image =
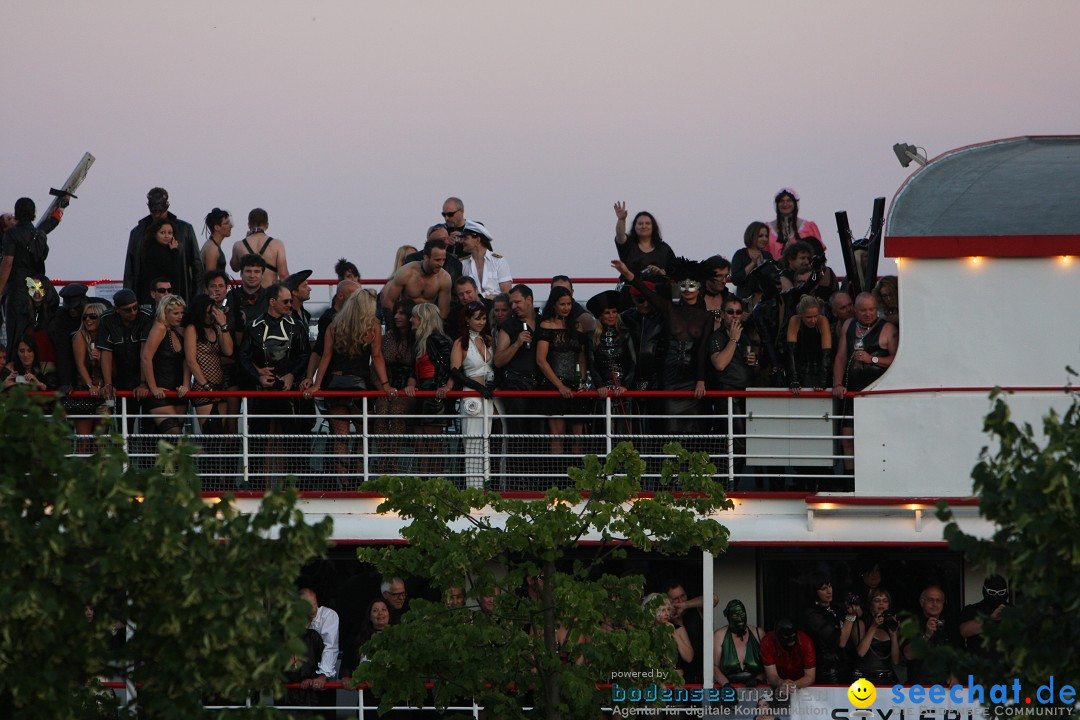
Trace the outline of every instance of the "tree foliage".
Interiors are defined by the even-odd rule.
[[[240,516],[226,499],[215,505],[203,499],[188,447],[162,444],[155,467],[144,471],[130,466],[117,438],[102,437],[96,454],[88,458],[70,457],[70,426],[52,415],[60,409],[18,391],[0,398],[0,548],[0,578],[6,591],[0,595],[0,714],[48,718],[85,717],[86,708],[94,706],[93,678],[116,677],[142,684],[137,699],[140,717],[191,718],[203,715],[200,694],[243,700],[256,690],[277,686],[292,653],[299,651],[310,608],[296,596],[294,583],[305,560],[325,552],[331,521],[308,525],[295,505],[295,493],[267,494],[258,513]],[[109,642],[116,628],[132,637],[121,647]],[[268,708],[251,715],[271,715]]]
[[[1054,676],[1057,686],[1080,679],[1080,625],[1075,620],[1080,614],[1080,402],[1076,398],[1063,416],[1052,410],[1042,419],[1043,438],[1037,438],[1031,424],[1016,424],[1004,399],[995,393],[992,410],[985,420],[985,431],[991,435],[993,449],[984,447],[973,473],[980,514],[996,525],[991,539],[982,539],[963,533],[954,521],[944,531],[951,547],[964,552],[967,559],[1008,578],[1016,596],[1014,604],[1005,608],[998,622],[984,621],[982,636],[989,653],[980,658],[960,657],[961,679],[966,683],[968,671],[993,683],[1017,677],[1030,692]],[[939,509],[940,519],[951,520],[951,512],[944,506]]]
[[[612,670],[655,670],[672,676],[676,653],[671,626],[653,624],[651,609],[641,609],[643,578],[605,572],[608,561],[623,557],[627,545],[643,551],[680,555],[699,549],[719,553],[726,549],[728,530],[710,515],[730,507],[706,454],[685,453],[678,445],[667,446],[662,488],[678,487],[678,494],[664,488],[652,498],[641,498],[642,461],[629,443],[622,443],[602,462],[592,455],[585,458],[583,467],[571,469],[572,488],[549,490],[541,500],[514,499],[474,489],[458,490],[448,481],[384,476],[374,487],[388,497],[379,510],[396,513],[409,522],[402,533],[408,544],[400,548],[359,550],[360,558],[376,565],[383,574],[429,579],[438,588],[467,587],[471,600],[494,596],[494,610],[487,612],[416,601],[400,625],[387,627],[364,648],[371,661],[360,665],[356,677],[371,684],[385,708],[394,704],[431,702],[424,682],[434,682],[434,703],[442,708],[473,696],[489,709],[489,717],[595,717],[605,694],[596,691],[596,683],[609,683]],[[577,550],[584,539],[596,540],[584,558]],[[522,703],[536,705],[531,716],[521,710]]]

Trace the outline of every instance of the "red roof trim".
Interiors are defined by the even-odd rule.
[[[949,258],[978,256],[983,257],[1048,257],[1068,255],[1080,255],[1080,235],[1011,235],[1007,236],[890,236],[885,239],[885,255],[889,257],[910,258]]]

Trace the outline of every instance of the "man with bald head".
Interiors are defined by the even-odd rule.
[[[841,413],[845,418],[841,424],[841,434],[847,438],[842,441],[845,469],[853,471],[853,418],[853,402],[847,395],[848,391],[861,391],[879,378],[892,363],[896,353],[898,336],[896,327],[877,316],[877,299],[870,293],[864,292],[855,297],[855,316],[845,322],[840,332],[833,369],[834,378],[833,393],[836,398],[844,401]]]

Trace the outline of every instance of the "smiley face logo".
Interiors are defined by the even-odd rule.
[[[858,679],[848,689],[848,697],[851,703],[857,708],[866,708],[870,706],[876,698],[876,689],[874,685],[865,679]]]

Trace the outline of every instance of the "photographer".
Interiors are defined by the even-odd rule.
[[[1003,611],[1010,603],[1010,589],[1007,581],[1001,575],[992,575],[985,580],[982,586],[982,601],[964,607],[959,618],[959,633],[964,642],[968,651],[979,656],[987,656],[982,639],[983,622],[988,619],[994,621],[1000,620]]]
[[[946,599],[943,589],[937,585],[930,585],[923,590],[919,597],[919,604],[922,612],[917,617],[923,641],[930,646],[950,645],[955,647],[958,643],[954,623],[946,621],[944,615]],[[929,685],[948,681],[948,673],[942,673],[939,669],[928,666],[917,643],[909,642],[902,648],[904,656],[908,662],[908,684],[916,684]]]
[[[857,662],[854,677],[868,680],[876,686],[897,684],[898,680],[894,668],[900,661],[900,651],[898,635],[899,624],[895,613],[892,609],[891,595],[887,590],[879,588],[871,592],[869,599],[869,611],[861,622],[855,622],[855,617],[863,615],[861,606],[849,606],[849,613],[845,620],[845,625],[852,623],[855,627]]]

